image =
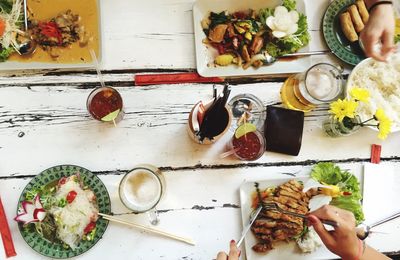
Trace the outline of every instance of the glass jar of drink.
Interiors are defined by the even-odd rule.
[[[87,107],[88,111],[93,118],[100,121],[107,122],[117,122],[121,120],[123,116],[123,103],[122,98],[118,91],[111,87],[100,87],[93,90],[89,95],[87,101]]]
[[[318,105],[332,102],[337,99],[342,95],[344,86],[343,79],[341,74],[342,70],[328,63],[318,63],[311,67],[305,72],[289,77],[285,82],[281,89],[281,98],[284,105],[289,108],[306,112],[310,111]]]

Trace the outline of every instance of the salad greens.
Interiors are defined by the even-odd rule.
[[[5,13],[10,13],[12,9],[13,3],[13,1],[11,0],[0,0],[0,11],[7,12]]]
[[[282,38],[271,37],[270,41],[268,41],[265,47],[266,51],[271,55],[275,57],[296,52],[301,48],[307,45],[310,40],[310,36],[308,30],[307,17],[303,14],[299,12],[298,30],[292,35],[287,36]],[[266,19],[274,14],[274,9],[268,8],[259,10],[259,16],[262,24],[266,24]],[[283,0],[282,6],[286,7],[289,11],[296,10],[296,0]],[[270,29],[267,27],[268,31]]]
[[[360,185],[356,177],[347,170],[342,170],[337,166],[329,162],[325,162],[316,164],[312,170],[311,175],[312,178],[322,183],[330,185],[335,185],[339,187],[341,191],[346,193],[348,195],[344,195],[333,198],[330,204],[349,211],[353,212],[356,220],[357,224],[361,223],[364,219],[364,215],[362,209],[360,201],[362,198],[360,187]]]

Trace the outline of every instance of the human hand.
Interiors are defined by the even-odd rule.
[[[229,255],[222,251],[217,254],[216,260],[238,260],[241,252],[240,251],[237,247],[236,242],[233,240],[231,240],[230,244],[230,248]]]
[[[328,205],[326,205],[314,211],[309,213],[308,218],[309,223],[313,226],[315,230],[327,248],[332,252],[336,254],[345,260],[350,259],[357,259],[359,252],[359,240],[356,234],[356,224],[354,216],[351,212]],[[334,221],[338,223],[338,226],[332,231],[327,231],[320,219]]]
[[[394,52],[395,48],[394,43],[394,37],[395,23],[394,12],[391,4],[384,4],[375,7],[371,12],[369,19],[367,23],[360,36],[364,49],[366,55],[372,57],[377,60],[381,61],[385,61],[390,53]],[[381,50],[375,50],[375,45],[381,43],[382,45]]]

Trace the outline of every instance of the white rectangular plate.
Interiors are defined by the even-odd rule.
[[[195,38],[196,59],[197,69],[199,74],[205,77],[224,76],[235,76],[254,75],[271,74],[292,73],[303,72],[311,66],[311,57],[305,57],[289,61],[278,61],[269,66],[263,66],[259,68],[255,68],[251,67],[245,70],[241,67],[237,66],[215,67],[213,64],[214,59],[217,55],[217,51],[213,48],[205,45],[202,42],[206,37],[201,26],[201,20],[205,18],[209,13],[210,11],[217,12],[226,11],[231,12],[252,9],[257,11],[262,8],[273,7],[277,6],[282,2],[279,0],[272,0],[268,1],[262,0],[249,0],[245,1],[241,0],[197,0],[193,7],[194,30]],[[304,0],[297,0],[297,10],[306,15],[306,9]],[[309,47],[307,45],[299,51],[304,52],[309,51]]]
[[[39,69],[73,69],[94,68],[95,64],[92,62],[68,63],[59,63],[55,62],[51,63],[47,62],[28,62],[8,61],[0,62],[0,71],[20,70]],[[99,62],[101,62],[102,56],[102,46],[101,23],[101,17],[100,2],[101,1],[97,0],[96,6],[98,15],[98,34],[99,48],[97,58]]]
[[[332,253],[322,245],[319,249],[312,253],[302,253],[295,242],[286,243],[284,242],[276,244],[274,249],[265,254],[255,252],[251,247],[258,243],[250,229],[245,238],[245,250],[247,259],[252,260],[269,260],[267,259],[274,260],[279,259],[290,260],[313,259],[334,259],[338,257]],[[251,207],[251,196],[255,191],[254,182],[246,182],[240,186],[240,198],[243,228],[248,224],[250,215],[253,210]],[[258,181],[260,189],[261,191],[269,187],[275,187],[293,179],[305,182],[310,178],[308,177],[291,177],[293,178],[278,179],[274,179]]]

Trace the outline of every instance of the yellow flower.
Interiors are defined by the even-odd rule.
[[[377,126],[379,130],[378,138],[382,139],[382,140],[386,139],[388,135],[391,131],[392,122],[390,118],[386,115],[383,109],[379,108],[376,112],[374,117],[378,122],[378,126]]]
[[[357,101],[361,101],[367,103],[369,102],[370,94],[370,92],[366,89],[355,87],[350,90],[350,96]]]
[[[358,105],[358,103],[352,100],[343,100],[339,99],[336,101],[331,103],[329,112],[333,114],[335,119],[336,119],[340,122],[342,122],[344,118],[345,117],[354,118],[355,116],[355,111]]]

